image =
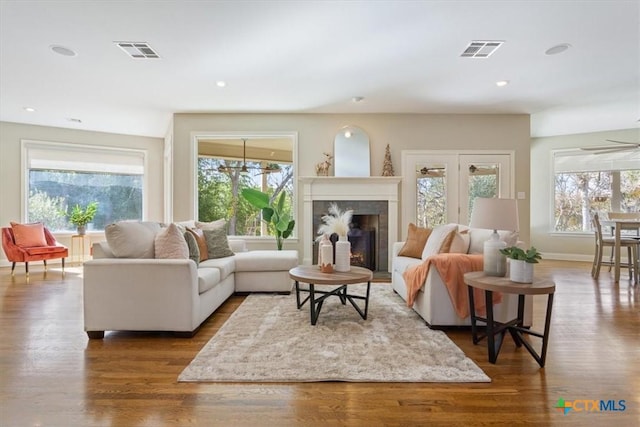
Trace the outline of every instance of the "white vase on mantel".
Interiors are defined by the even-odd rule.
[[[519,260],[509,259],[510,276],[509,277],[511,281],[521,283],[533,283],[533,263],[529,263],[523,260]]]
[[[335,271],[342,272],[346,272],[350,271],[351,244],[348,240],[347,236],[340,235],[338,240],[335,244]]]

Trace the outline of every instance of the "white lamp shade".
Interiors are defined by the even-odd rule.
[[[470,227],[483,229],[500,230],[519,231],[518,212],[516,199],[493,198],[475,198],[470,223]]]

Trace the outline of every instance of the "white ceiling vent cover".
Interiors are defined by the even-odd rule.
[[[144,42],[115,42],[117,45],[119,47],[131,57],[135,59],[160,58],[158,54],[154,49],[150,47],[148,43]]]
[[[504,42],[502,41],[480,41],[474,40],[468,45],[460,56],[462,57],[477,58],[487,58],[497,50]]]

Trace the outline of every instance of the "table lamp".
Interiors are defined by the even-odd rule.
[[[519,231],[518,219],[517,200],[513,199],[491,198],[475,198],[470,223],[470,227],[474,228],[489,229],[493,230],[491,237],[484,244],[483,252],[484,256],[483,269],[486,275],[502,277],[506,275],[506,257],[500,253],[500,249],[506,248],[506,243],[500,239],[497,230]]]

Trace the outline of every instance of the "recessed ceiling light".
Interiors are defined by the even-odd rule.
[[[219,87],[226,87],[226,82],[224,81],[217,81],[216,84]]]
[[[36,110],[35,108],[31,107],[24,107],[23,109],[28,112],[35,112]]]
[[[554,46],[546,50],[545,53],[547,55],[553,55],[558,54],[564,52],[571,47],[571,45],[567,43],[563,43]]]
[[[51,45],[50,48],[52,51],[56,53],[64,56],[68,56],[72,57],[77,55],[76,52],[69,48],[63,46],[57,45]]]
[[[508,80],[499,80],[501,81],[497,81],[496,84],[498,87],[502,87],[506,86],[511,82]]]
[[[75,123],[82,123],[82,120],[77,118],[67,118],[68,121]]]
[[[360,96],[356,96],[352,98],[351,101],[355,103],[358,103],[364,100],[364,97]]]

